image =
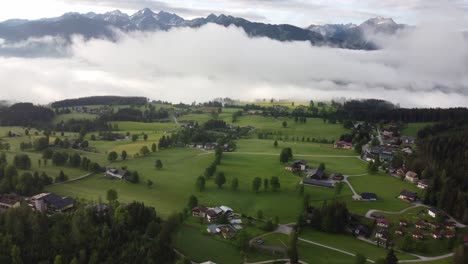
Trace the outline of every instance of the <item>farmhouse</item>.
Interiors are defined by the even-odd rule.
[[[298,171],[305,171],[307,167],[307,161],[301,160],[297,160],[295,161],[289,165],[285,167],[286,170],[295,172]]]
[[[416,228],[419,229],[426,229],[427,225],[426,226],[426,222],[425,222],[421,220],[422,221],[418,221],[415,225]]]
[[[355,232],[353,232],[357,235],[364,236],[366,237],[369,236],[370,233],[368,228],[367,227],[363,225],[359,225],[355,230]]]
[[[342,174],[338,173],[333,173],[329,176],[333,179],[332,180],[337,181],[341,181],[345,178],[344,177]]]
[[[402,143],[407,144],[414,144],[415,142],[415,141],[414,137],[410,136],[402,136],[401,139]]]
[[[52,212],[62,212],[73,208],[75,203],[75,199],[68,197],[61,197],[53,193],[42,193],[31,197],[31,200],[34,204],[36,210],[43,213],[47,211]]]
[[[336,149],[352,149],[352,143],[351,143],[344,141],[337,141],[339,142],[335,142],[334,147]]]
[[[0,197],[0,207],[1,209],[16,208],[20,206],[20,202],[17,200],[13,199],[3,196],[4,197]]]
[[[325,178],[325,174],[323,170],[318,168],[319,169],[308,169],[305,171],[307,179],[308,178],[312,178],[318,180],[323,180]]]
[[[424,237],[423,233],[419,230],[414,230],[416,231],[413,231],[412,235],[413,239],[420,240],[424,239]]]
[[[429,208],[428,211],[428,215],[434,218],[435,218],[440,214],[442,213],[439,209],[435,208]]]
[[[214,207],[216,208],[209,208],[206,212],[206,217],[209,222],[215,222],[218,218],[223,212],[223,210],[218,207]]]
[[[401,236],[405,235],[404,234],[404,232],[403,228],[399,227],[401,228],[397,228],[395,231],[395,234]]]
[[[315,186],[327,188],[333,188],[335,187],[334,182],[326,181],[322,181],[308,178],[304,178],[302,181],[302,184],[306,185],[310,185]]]
[[[374,193],[365,192],[361,194],[361,198],[364,200],[375,201],[377,200],[377,195]]]
[[[445,230],[443,233],[443,235],[446,237],[444,238],[451,239],[455,237],[455,232],[450,230]]]
[[[431,235],[434,239],[439,240],[443,238],[443,237],[439,232],[435,231],[434,230],[431,234]]]
[[[390,223],[388,219],[384,218],[380,218],[376,219],[377,226],[387,228],[390,226]]]
[[[204,218],[206,217],[206,213],[208,209],[207,207],[203,206],[197,206],[192,209],[192,216],[196,217],[200,217]]]
[[[130,173],[126,170],[120,169],[111,168],[107,169],[104,175],[104,176],[112,178],[125,179],[129,174]]]
[[[423,179],[419,181],[417,187],[420,189],[425,189],[429,187],[429,180],[425,179]]]
[[[400,219],[399,224],[399,225],[403,227],[407,227],[409,224],[409,222],[405,219]]]
[[[381,230],[380,230],[376,232],[375,237],[385,241],[389,238],[389,234],[387,230],[385,229]]]
[[[407,190],[403,190],[400,194],[398,198],[409,202],[414,202],[417,198],[417,194],[414,192],[409,191]]]
[[[413,183],[417,183],[419,181],[418,174],[412,171],[408,171],[405,175],[405,180]]]

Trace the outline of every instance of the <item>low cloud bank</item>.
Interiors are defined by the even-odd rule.
[[[198,29],[181,28],[165,32],[120,34],[120,40],[116,42],[101,40],[86,41],[76,36],[70,46],[64,48],[60,39],[52,38],[24,42],[8,48],[24,49],[31,46],[36,47],[57,47],[63,57],[22,58],[18,56],[0,57],[0,96],[5,99],[43,103],[66,98],[95,95],[135,95],[176,102],[188,102],[208,100],[220,96],[251,100],[259,98],[288,98],[297,100],[328,99],[335,97],[358,98],[382,98],[410,107],[433,107],[468,106],[468,42],[461,34],[447,31],[447,29],[423,27],[399,34],[397,38],[378,38],[383,49],[378,51],[355,51],[312,46],[305,42],[284,43],[264,38],[249,38],[241,29],[233,27],[226,28],[210,24]],[[0,46],[4,47],[5,43],[0,42]]]

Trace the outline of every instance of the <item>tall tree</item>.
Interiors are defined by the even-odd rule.
[[[108,158],[107,156],[108,161],[113,162],[117,160],[118,156],[117,152],[113,151],[112,151],[108,153]]]
[[[121,154],[121,156],[122,160],[126,160],[127,159],[127,155],[128,155],[126,151],[124,149]]]
[[[236,177],[232,179],[231,184],[231,188],[233,191],[237,191],[239,186],[239,182],[237,177]]]
[[[107,196],[106,197],[107,199],[110,203],[116,201],[118,199],[118,195],[117,191],[113,189],[109,189],[107,192]]]
[[[221,187],[225,184],[226,180],[224,172],[218,172],[215,178],[215,182],[218,187],[219,188],[223,188]]]
[[[199,192],[201,192],[205,190],[205,177],[201,176],[200,175],[197,179],[196,183],[196,187]]]
[[[253,180],[252,186],[254,191],[255,191],[257,194],[261,186],[262,182],[261,178],[257,177],[256,176]]]
[[[289,238],[288,255],[290,259],[290,263],[295,264],[299,262],[299,259],[297,247],[297,227],[295,226],[292,231]]]
[[[385,264],[398,264],[398,259],[394,253],[393,249],[390,249],[387,254],[386,258],[385,259]]]

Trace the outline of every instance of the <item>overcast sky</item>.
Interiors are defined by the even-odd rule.
[[[119,9],[128,13],[132,13],[145,7],[149,7],[155,11],[163,10],[176,13],[185,18],[190,18],[209,15],[211,13],[219,14],[223,13],[242,17],[260,22],[293,24],[299,26],[307,26],[311,24],[338,23],[361,23],[369,18],[378,16],[391,17],[400,23],[419,24],[421,18],[418,14],[427,9],[436,8],[442,3],[448,4],[462,12],[468,17],[468,0],[0,0],[0,20],[15,18],[33,19],[47,17],[58,16],[66,12],[74,11],[79,12],[104,12]],[[468,28],[466,21],[463,21],[463,27]]]

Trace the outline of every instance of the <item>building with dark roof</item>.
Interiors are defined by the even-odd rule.
[[[324,181],[317,180],[308,178],[304,178],[302,181],[302,184],[306,185],[310,185],[315,186],[327,188],[334,188],[335,186],[334,182]]]
[[[414,202],[417,198],[417,194],[414,192],[409,191],[407,190],[403,190],[400,194],[398,198],[399,198],[406,201],[410,202]]]
[[[43,212],[49,211],[50,212],[62,212],[70,209],[74,207],[75,201],[72,197],[61,197],[53,193],[42,193],[32,197],[31,199],[34,203],[34,206],[38,211]]]
[[[375,201],[377,200],[377,195],[374,193],[365,192],[361,194],[361,198],[364,200]]]

